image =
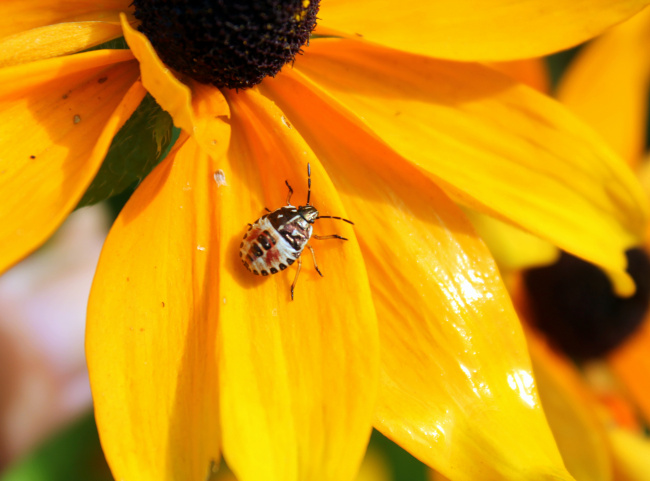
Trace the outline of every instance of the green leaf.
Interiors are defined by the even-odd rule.
[[[69,481],[74,480],[97,481],[113,481],[112,477],[103,455],[92,413],[89,413],[51,438],[10,468],[0,476],[0,481]]]
[[[107,199],[139,184],[144,178],[165,156],[171,145],[173,135],[173,124],[171,116],[159,107],[153,98],[148,93],[140,105],[114,138],[106,157],[97,175],[76,208],[94,204]]]

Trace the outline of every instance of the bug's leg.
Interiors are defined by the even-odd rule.
[[[248,227],[249,232],[252,228],[253,226],[253,224],[249,223],[248,224],[247,223]]]
[[[291,197],[292,197],[293,191],[292,187],[289,185],[288,180],[285,180],[285,183],[289,190],[288,192],[287,199],[287,205],[290,205],[290,201]]]
[[[266,212],[271,213],[272,211],[266,207],[265,208]]]
[[[348,239],[343,237],[336,234],[331,235],[321,236],[314,234],[312,237],[319,240],[338,239],[347,241]]]
[[[348,223],[354,225],[354,222],[351,221],[347,219],[341,218],[343,217],[333,216],[323,216],[319,215],[317,218],[317,219],[321,219],[326,218],[340,220]]]
[[[307,246],[310,250],[313,258],[314,266],[316,270],[322,278],[324,276],[320,270],[319,269],[317,265],[315,254],[315,253],[311,245],[307,244]]]
[[[293,282],[291,286],[291,300],[295,299],[294,298],[294,289],[297,282],[298,276],[300,272],[301,266],[301,259],[302,258],[298,257],[297,262],[297,269],[295,277]]]

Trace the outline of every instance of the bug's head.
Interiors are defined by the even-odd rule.
[[[311,205],[306,205],[298,207],[298,214],[308,222],[313,224],[318,217],[319,213],[315,207]]]

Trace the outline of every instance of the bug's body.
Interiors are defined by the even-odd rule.
[[[289,204],[293,191],[287,181],[286,184],[289,189],[286,206],[277,209],[263,216],[251,224],[240,245],[240,257],[245,267],[256,275],[266,276],[280,272],[298,260],[298,266],[295,278],[291,288],[291,298],[293,299],[294,288],[296,284],[301,265],[300,257],[305,247],[309,248],[312,254],[316,271],[323,276],[316,263],[314,251],[308,242],[313,237],[317,239],[335,239],[348,240],[336,234],[325,236],[313,235],[313,223],[320,218],[333,218],[354,224],[350,221],[339,217],[325,216],[320,216],[316,208],[310,204],[311,183],[310,168],[308,163],[308,192],[306,205],[297,207]]]
[[[313,228],[312,224],[318,216],[318,211],[312,206],[304,206],[297,208],[291,205],[287,205],[265,215],[256,221],[249,229],[240,245],[240,256],[245,266],[256,275],[265,275],[274,274],[285,269],[299,258],[303,250],[312,236]]]

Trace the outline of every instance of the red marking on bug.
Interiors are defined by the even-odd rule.
[[[245,267],[254,274],[266,276],[278,273],[291,265],[297,260],[297,268],[295,277],[290,290],[292,301],[294,297],[294,290],[300,270],[301,262],[300,257],[305,246],[311,251],[316,271],[323,276],[316,262],[314,251],[309,242],[312,236],[314,222],[320,218],[332,218],[353,224],[350,220],[332,216],[321,216],[316,208],[310,203],[311,187],[311,169],[308,163],[308,188],[306,204],[296,208],[290,202],[293,191],[287,180],[285,183],[289,190],[287,198],[287,205],[272,211],[266,209],[268,213],[256,220],[254,224],[248,224],[249,228],[240,244],[239,255]],[[330,239],[348,240],[337,234],[323,236],[315,235],[314,238],[319,240]]]
[[[277,247],[273,247],[267,251],[266,252],[265,256],[268,264],[272,266],[276,264],[280,259],[281,254],[280,253],[279,249]]]

